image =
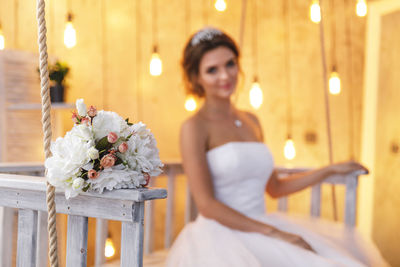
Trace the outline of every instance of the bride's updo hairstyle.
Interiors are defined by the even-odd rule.
[[[204,54],[209,51],[221,46],[228,48],[234,53],[237,59],[237,63],[240,70],[239,59],[239,50],[236,44],[230,36],[218,29],[208,27],[200,30],[191,37],[185,47],[183,54],[182,66],[183,70],[183,78],[187,94],[197,95],[199,97],[203,97],[205,92],[201,85],[197,84],[197,79],[199,72],[199,68],[200,62]]]

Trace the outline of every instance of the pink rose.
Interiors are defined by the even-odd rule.
[[[78,117],[77,113],[73,112],[71,118],[75,124],[79,123],[79,115]]]
[[[145,185],[144,183],[143,186],[147,186],[149,184],[150,180],[150,175],[147,173],[143,173],[144,177],[146,181]]]
[[[97,110],[94,106],[90,106],[88,112],[87,110],[87,114],[91,117],[95,117],[97,114]]]
[[[120,144],[118,148],[119,152],[121,153],[125,153],[127,151],[128,147],[127,143],[125,142],[124,142]]]
[[[108,142],[111,143],[115,143],[118,139],[118,137],[116,133],[112,132],[110,132],[107,137]]]
[[[84,124],[89,125],[90,121],[89,118],[85,117],[84,116],[81,120],[81,124]]]
[[[99,172],[95,171],[97,170],[92,169],[88,171],[88,178],[91,179],[95,179],[99,177]]]
[[[103,168],[109,168],[113,166],[114,166],[114,165],[116,161],[116,156],[115,156],[112,154],[108,154],[106,155],[101,159],[100,164]]]

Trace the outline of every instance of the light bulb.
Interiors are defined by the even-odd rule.
[[[106,240],[105,247],[105,257],[109,258],[115,255],[115,250],[114,245],[111,238],[107,238]]]
[[[366,16],[367,12],[367,4],[365,0],[357,0],[356,8],[356,12],[357,16],[362,17]]]
[[[320,7],[319,2],[318,0],[313,0],[313,1],[310,7],[310,17],[311,21],[318,24],[321,20],[321,11]]]
[[[150,74],[153,76],[157,76],[161,75],[162,71],[162,62],[158,53],[158,51],[157,46],[154,46],[153,51],[151,58],[150,65]]]
[[[184,105],[186,110],[188,111],[192,111],[196,110],[197,106],[197,103],[193,96],[189,96],[186,100]]]
[[[284,155],[286,159],[291,160],[296,157],[296,152],[295,148],[294,143],[290,137],[290,135],[286,141],[284,148]]]
[[[218,11],[222,12],[226,10],[227,6],[226,2],[224,1],[226,0],[216,0],[215,5],[214,5],[217,11]]]
[[[332,95],[336,95],[340,93],[341,91],[341,83],[340,78],[338,74],[335,70],[333,70],[330,76],[329,81],[329,90]]]
[[[76,45],[76,32],[72,23],[72,14],[70,13],[68,13],[66,27],[65,26],[64,36],[64,43],[66,47],[70,49]]]
[[[258,109],[259,109],[263,102],[263,93],[258,82],[257,83],[257,79],[255,79],[250,90],[249,96],[250,98],[250,103],[253,108]]]
[[[4,50],[5,46],[5,40],[1,27],[0,28],[0,50]]]

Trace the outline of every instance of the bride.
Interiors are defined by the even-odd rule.
[[[199,215],[195,221],[184,228],[173,245],[167,259],[167,267],[212,267],[303,266],[388,266],[371,242],[364,241],[356,231],[334,223],[316,219],[289,218],[283,215],[266,213],[264,195],[265,191],[273,197],[282,197],[318,183],[332,174],[343,174],[359,170],[367,171],[365,167],[355,162],[339,163],[305,173],[295,174],[283,180],[279,180],[274,169],[273,157],[265,144],[261,126],[256,116],[248,112],[237,109],[230,99],[235,91],[240,70],[239,51],[234,41],[222,31],[212,28],[204,28],[192,36],[185,47],[182,63],[187,92],[204,98],[204,105],[182,125],[180,141],[183,165]]]

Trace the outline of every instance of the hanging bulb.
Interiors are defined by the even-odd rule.
[[[255,77],[251,87],[249,95],[250,99],[250,103],[253,108],[258,109],[259,109],[263,102],[263,93],[258,82],[258,78],[256,77]]]
[[[188,111],[192,111],[196,110],[197,106],[197,103],[194,97],[192,96],[188,96],[186,100],[185,101],[185,105],[184,105],[186,110]]]
[[[284,155],[286,159],[290,160],[294,159],[296,155],[296,151],[295,148],[294,143],[291,138],[291,135],[289,134],[287,139],[285,143],[284,150]]]
[[[5,40],[2,30],[1,23],[0,26],[0,50],[4,50],[5,46]]]
[[[115,255],[115,248],[111,238],[107,238],[106,240],[105,247],[105,257],[109,258]]]
[[[216,0],[215,5],[214,5],[217,11],[218,11],[222,12],[226,10],[227,6],[226,2],[224,1],[226,0]]]
[[[330,75],[329,82],[329,90],[332,95],[336,95],[340,93],[341,91],[341,83],[339,75],[336,70],[336,67],[334,66]]]
[[[70,49],[76,45],[76,32],[72,23],[72,14],[70,13],[68,13],[66,27],[65,26],[64,36],[64,43],[66,47]]]
[[[150,65],[150,74],[153,76],[157,76],[161,75],[162,71],[162,62],[158,53],[158,49],[157,46],[154,46],[153,51],[151,58]]]
[[[356,12],[357,16],[362,17],[366,16],[367,12],[367,4],[365,0],[357,0],[356,8]]]
[[[318,24],[321,20],[321,11],[320,7],[319,2],[318,0],[313,0],[313,1],[310,7],[310,17],[311,21]]]

